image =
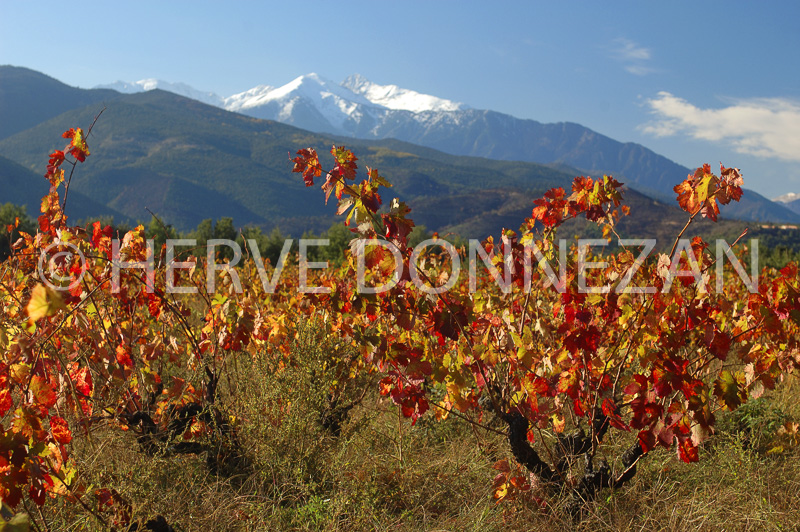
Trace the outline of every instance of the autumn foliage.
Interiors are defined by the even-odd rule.
[[[680,207],[691,215],[669,254],[654,260],[641,260],[635,245],[605,256],[591,256],[592,270],[579,271],[581,249],[557,258],[556,229],[568,219],[582,217],[602,227],[604,237],[619,237],[614,224],[622,213],[622,185],[611,177],[574,179],[571,192],[554,188],[535,201],[532,213],[518,232],[505,229],[498,240],[488,239],[481,245],[492,257],[478,291],[470,290],[462,277],[447,291],[433,295],[415,290],[408,272],[416,272],[431,287],[443,283],[452,267],[446,255],[434,255],[414,264],[404,236],[395,227],[412,227],[407,208],[379,215],[380,202],[365,201],[364,189],[378,197],[374,181],[367,179],[360,187],[347,185],[338,165],[326,174],[324,189],[337,188],[341,214],[355,205],[357,226],[353,231],[363,238],[388,238],[402,253],[404,277],[392,289],[370,297],[341,291],[318,302],[348,321],[348,331],[364,351],[365,359],[385,373],[380,392],[390,396],[413,421],[433,407],[439,419],[453,414],[479,425],[489,412],[506,422],[510,448],[517,463],[540,481],[571,492],[570,511],[576,511],[601,488],[623,486],[635,473],[637,462],[656,447],[674,448],[683,462],[698,461],[700,445],[711,435],[719,409],[731,410],[768,389],[799,364],[797,327],[800,323],[800,295],[796,265],[791,264],[750,293],[738,277],[723,273],[722,290],[709,290],[717,284],[715,262],[700,236],[681,246],[682,237],[697,214],[716,221],[720,205],[741,199],[742,178],[738,169],[722,167],[717,177],[706,164],[675,187]],[[527,475],[503,462],[497,465],[496,496],[502,499],[531,488]],[[294,171],[322,173],[316,153],[310,149],[298,151]],[[620,456],[609,456],[602,450],[614,431],[631,435],[628,448]],[[541,266],[548,261],[561,260],[564,274],[559,287]],[[337,160],[355,161],[336,146],[332,151]],[[496,279],[510,279],[513,290],[499,290]],[[369,261],[377,278],[384,256]],[[531,248],[540,267],[531,267]]]
[[[422,416],[453,418],[493,431],[495,417],[508,438],[510,457],[496,464],[495,496],[502,500],[533,489],[533,483],[567,489],[577,509],[600,489],[623,486],[634,474],[637,462],[658,446],[675,449],[682,461],[697,461],[699,446],[712,434],[718,410],[734,408],[771,388],[799,363],[800,298],[797,267],[791,264],[774,276],[763,275],[754,294],[726,269],[722,291],[703,289],[689,273],[696,264],[707,287],[715,286],[717,272],[707,244],[698,237],[658,260],[640,260],[635,244],[601,256],[578,248],[560,254],[556,231],[567,219],[582,218],[600,226],[604,237],[617,237],[616,221],[626,214],[622,185],[612,178],[576,178],[570,191],[555,188],[536,201],[519,231],[508,229],[480,244],[489,262],[480,268],[475,291],[465,273],[456,276],[454,259],[440,239],[420,253],[407,244],[413,226],[410,207],[396,198],[386,202],[390,182],[370,167],[359,182],[358,158],[344,147],[332,147],[333,167],[325,171],[314,149],[299,150],[293,168],[310,188],[318,178],[327,203],[332,195],[355,238],[343,267],[314,271],[311,283],[324,290],[303,293],[297,275],[284,272],[268,290],[261,272],[275,273],[275,267],[255,257],[236,266],[210,265],[192,257],[174,258],[148,244],[143,226],[118,236],[98,222],[82,227],[69,227],[64,209],[71,173],[89,156],[88,133],[78,128],[63,134],[70,144],[50,155],[45,176],[52,186],[42,201],[37,234],[24,234],[14,245],[14,255],[0,266],[0,499],[15,508],[25,497],[42,506],[49,497],[64,497],[91,510],[106,526],[123,526],[130,520],[130,507],[112,486],[86,486],[70,457],[71,443],[102,426],[135,433],[143,452],[202,452],[214,441],[216,472],[236,465],[236,428],[228,415],[229,402],[216,388],[234,351],[275,358],[275,368],[291,363],[287,345],[305,319],[316,318],[331,335],[359,349],[359,358],[331,356],[341,375],[338,386],[360,374],[378,374],[378,390],[415,423]],[[676,187],[679,205],[694,219],[698,214],[716,220],[719,204],[740,199],[742,179],[737,169],[723,168],[716,177],[706,165]],[[619,457],[606,454],[607,443],[618,436],[627,442]],[[206,292],[209,270],[216,280],[216,292]],[[586,292],[579,283],[583,275],[587,286],[607,289]],[[578,271],[579,257],[594,267]],[[502,290],[497,279],[509,279],[510,290]],[[564,276],[555,283],[547,268]],[[633,289],[654,285],[652,294]]]

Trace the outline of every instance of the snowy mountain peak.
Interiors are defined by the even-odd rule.
[[[374,135],[373,129],[395,116],[410,113],[416,121],[435,121],[450,113],[469,110],[467,105],[391,85],[378,85],[357,74],[351,76],[339,85],[313,72],[298,77],[281,86],[260,85],[243,92],[222,98],[215,94],[198,91],[183,83],[171,83],[152,78],[133,82],[118,82],[102,86],[126,93],[133,93],[156,89],[166,90],[235,112],[258,118],[275,120],[311,130],[348,135]]]
[[[323,99],[332,97],[357,104],[368,105],[372,105],[368,99],[314,73],[311,73],[306,75],[300,76],[285,85],[274,90],[273,93],[275,98],[282,98],[293,93],[307,97],[316,100],[322,97]]]
[[[112,84],[100,85],[94,88],[103,88],[112,89],[124,93],[135,93],[159,89],[167,91],[211,105],[220,107],[223,103],[223,98],[212,92],[200,91],[184,83],[172,83],[153,78],[149,78],[133,82],[128,82],[118,81]]]
[[[800,194],[796,193],[788,193],[778,197],[772,199],[776,202],[786,203],[790,203],[800,199]]]
[[[168,91],[234,112],[241,112],[260,118],[268,118],[295,123],[289,117],[296,113],[298,102],[305,109],[315,109],[327,123],[339,133],[346,133],[341,128],[347,121],[360,119],[367,115],[375,117],[379,114],[392,111],[408,111],[416,114],[425,111],[444,112],[470,109],[465,104],[401,88],[396,85],[379,85],[358,74],[351,75],[339,85],[313,72],[298,77],[282,86],[259,85],[246,91],[223,98],[214,93],[199,91],[183,83],[172,83],[153,78],[144,79],[134,82],[119,81],[96,87],[113,89],[127,94],[159,89]]]
[[[396,85],[379,85],[371,82],[359,74],[354,74],[345,79],[341,85],[354,93],[361,95],[374,104],[393,110],[404,110],[413,112],[434,111],[451,111],[467,109],[465,104],[424,94],[411,90],[401,88]]]
[[[261,86],[225,99],[223,107],[229,111],[240,112],[259,118],[272,119],[312,129],[340,133],[345,132],[344,124],[352,120],[358,121],[367,113],[375,112],[379,109],[365,97],[322,77],[315,73],[300,76],[280,87]]]
[[[236,112],[260,105],[269,101],[269,94],[276,89],[268,85],[260,85],[241,93],[235,94],[229,97],[225,98],[222,105],[225,109]]]
[[[99,89],[111,89],[119,92],[128,94],[140,92],[146,90],[143,85],[146,81],[147,82],[152,80],[142,80],[138,82],[126,82],[119,80],[113,83],[98,85],[93,88]]]

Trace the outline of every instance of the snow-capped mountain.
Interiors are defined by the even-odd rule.
[[[373,138],[379,136],[378,130],[387,122],[394,122],[401,116],[401,121],[414,120],[422,113],[448,113],[469,108],[464,104],[402,88],[395,85],[378,85],[357,74],[349,77],[339,85],[316,74],[312,73],[300,77],[280,87],[262,86],[225,98],[223,105],[225,109],[259,118],[276,120],[314,131],[361,137]]]
[[[314,131],[373,138],[380,136],[379,130],[383,124],[419,120],[429,123],[433,117],[419,113],[448,113],[469,109],[465,104],[401,88],[395,85],[378,85],[357,74],[352,75],[339,84],[324,78],[314,72],[299,77],[280,87],[261,85],[224,98],[210,92],[199,91],[183,83],[171,83],[155,79],[147,79],[134,82],[117,82],[96,87],[113,89],[126,94],[156,89],[162,89],[231,111],[262,119],[271,119]]]
[[[122,93],[135,93],[157,89],[164,90],[170,92],[211,105],[221,107],[223,104],[223,98],[212,92],[200,91],[184,83],[172,83],[153,78],[149,78],[133,82],[118,81],[110,84],[100,85],[94,88],[101,88],[112,89]]]
[[[461,103],[390,85],[378,85],[357,74],[338,84],[311,72],[279,87],[264,85],[224,98],[194,89],[182,83],[168,83],[157,80],[144,80],[134,83],[119,83],[102,86],[126,92],[135,92],[157,88],[173,92],[252,117],[278,121],[316,132],[368,139],[392,138],[454,154],[505,160],[517,160],[570,167],[592,175],[611,174],[644,193],[664,198],[673,196],[673,188],[690,170],[638,144],[622,143],[575,123],[546,124],[488,110],[478,110]],[[786,203],[776,203],[748,190],[747,201],[725,207],[723,214],[733,218],[800,223],[800,201],[785,199]]]
[[[258,118],[275,120],[315,131],[342,134],[349,134],[357,125],[366,121],[373,121],[386,109],[367,98],[316,74],[312,73],[297,78],[280,87],[260,86],[226,98],[222,104],[225,109]]]
[[[379,85],[371,82],[359,74],[354,74],[344,80],[341,86],[355,93],[363,96],[372,103],[393,110],[404,110],[417,113],[427,111],[453,111],[469,108],[465,104],[424,94],[411,90],[399,88],[395,85]]]

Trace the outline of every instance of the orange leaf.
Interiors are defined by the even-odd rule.
[[[62,418],[58,416],[52,416],[50,419],[50,426],[53,439],[60,444],[68,444],[72,439],[72,434],[66,421]]]
[[[130,356],[130,351],[128,346],[123,345],[119,345],[116,349],[116,359],[119,364],[123,366],[128,368],[133,367],[133,362]]]
[[[4,416],[13,406],[13,400],[9,389],[0,390],[0,416]]]
[[[49,383],[48,380],[36,374],[31,380],[30,389],[33,394],[35,401],[45,407],[50,408],[56,404],[57,397]]]
[[[678,447],[678,451],[680,459],[684,462],[688,463],[695,462],[699,462],[699,455],[698,448],[694,445],[692,443],[690,439],[688,439],[682,442],[679,442]]]
[[[293,159],[294,165],[292,172],[302,173],[303,178],[306,186],[312,186],[314,183],[313,178],[321,176],[321,169],[318,157],[316,151],[312,148],[306,148],[298,151],[297,154],[299,156]]]

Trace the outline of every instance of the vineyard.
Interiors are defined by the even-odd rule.
[[[618,222],[628,214],[623,185],[610,176],[575,178],[571,190],[556,187],[531,203],[531,217],[491,238],[457,247],[438,235],[412,247],[413,206],[391,196],[391,181],[341,145],[332,147],[330,165],[310,147],[292,155],[296,178],[323,191],[309,191],[309,201],[334,202],[353,239],[340,265],[308,261],[308,250],[326,242],[301,240],[296,255],[288,241],[275,265],[263,257],[255,241],[208,240],[207,250],[186,239],[155,245],[142,225],[120,235],[98,221],[78,228],[68,223],[70,180],[90,159],[91,130],[65,131],[66,146],[50,154],[45,177],[51,185],[34,232],[10,225],[14,252],[0,266],[0,495],[8,530],[328,530],[421,529],[461,530],[682,528],[681,515],[711,529],[735,518],[737,529],[788,529],[800,520],[795,501],[800,492],[798,382],[792,373],[800,364],[800,282],[797,265],[760,269],[754,247],[744,233],[736,242],[707,242],[692,229],[699,218],[716,221],[720,206],[741,199],[743,179],[737,168],[703,166],[674,187],[687,221],[663,254],[635,235],[618,234]],[[593,239],[579,239],[558,229],[577,220],[592,228]],[[729,497],[710,510],[719,493]]]

